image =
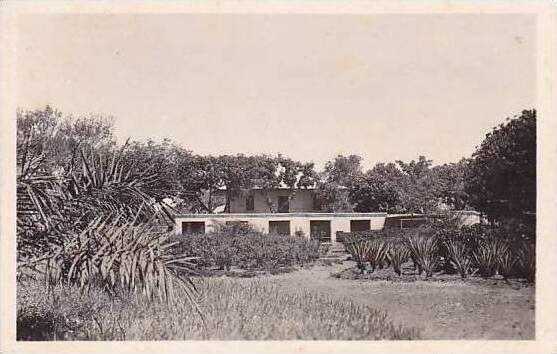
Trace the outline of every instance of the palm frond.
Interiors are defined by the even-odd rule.
[[[65,284],[76,285],[86,292],[92,285],[99,286],[111,294],[116,294],[119,290],[142,294],[148,298],[163,301],[174,301],[177,297],[191,299],[196,287],[191,277],[195,272],[195,266],[192,262],[193,258],[172,252],[175,243],[168,241],[171,235],[159,231],[150,223],[138,225],[132,221],[121,224],[114,218],[110,220],[97,217],[87,228],[77,235],[68,236],[63,244],[52,247],[52,252],[35,259],[21,260],[18,264],[18,270],[22,271],[26,268],[40,266],[44,271],[44,278],[50,286]]]

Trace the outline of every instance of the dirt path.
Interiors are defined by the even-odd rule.
[[[316,266],[310,269],[302,269],[295,272],[263,278],[286,289],[296,289],[305,288],[325,294],[331,297],[349,299],[355,302],[366,304],[386,311],[395,322],[421,329],[421,338],[429,339],[534,339],[534,307],[535,295],[533,287],[513,288],[509,286],[478,284],[459,281],[435,282],[427,281],[403,282],[337,279],[329,275],[333,272],[338,272],[351,266],[348,262],[342,265],[336,264],[329,266]]]

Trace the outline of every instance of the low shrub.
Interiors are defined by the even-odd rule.
[[[512,220],[507,224],[503,222],[459,227],[453,218],[447,217],[424,224],[417,228],[407,229],[387,228],[380,230],[371,230],[347,233],[340,233],[340,238],[345,245],[346,249],[357,263],[362,273],[365,269],[365,265],[368,261],[372,271],[390,262],[396,274],[401,275],[401,265],[411,259],[418,274],[426,273],[426,277],[430,277],[436,271],[442,271],[447,274],[458,273],[463,278],[476,273],[487,279],[497,274],[505,279],[514,278],[524,278],[531,282],[535,281],[535,226],[525,223],[518,223]],[[383,257],[382,247],[388,247],[387,258]]]
[[[392,244],[388,252],[388,256],[393,267],[393,269],[398,276],[402,275],[402,271],[401,269],[402,265],[409,260],[410,256],[410,250],[405,244],[401,242],[397,242]]]
[[[507,246],[506,249],[499,254],[498,259],[498,273],[506,280],[512,275],[513,275],[518,258]]]
[[[344,300],[333,300],[325,296],[302,289],[286,289],[255,279],[208,278],[197,282],[198,293],[196,298],[202,318],[191,309],[192,304],[185,300],[174,305],[158,302],[153,302],[138,296],[111,297],[96,289],[82,295],[77,287],[65,286],[55,289],[54,296],[44,297],[44,285],[37,282],[18,283],[17,311],[17,340],[232,340],[398,340],[419,338],[418,330],[393,324],[386,313],[371,307]],[[45,319],[42,323],[36,319]],[[41,325],[41,331],[36,330]]]
[[[364,240],[356,240],[345,244],[346,251],[351,255],[353,261],[355,261],[362,274],[363,274],[366,268],[364,263],[368,261],[371,246],[369,242]]]
[[[377,267],[382,268],[384,267],[384,264],[388,262],[388,253],[390,248],[390,244],[386,241],[382,239],[375,239],[367,241],[362,241],[369,244],[369,247],[367,256],[367,260],[371,266],[372,272],[376,270]]]
[[[406,242],[412,254],[412,256],[419,266],[420,274],[423,270],[426,274],[426,278],[430,278],[438,265],[440,260],[440,257],[438,253],[439,249],[439,245],[438,238],[434,236],[429,236],[417,233],[406,238]]]
[[[313,244],[318,244],[318,253],[320,257],[326,256],[328,253],[331,247],[331,244],[329,243],[315,243]]]
[[[517,261],[519,274],[525,277],[529,282],[535,282],[536,264],[536,247],[534,243],[529,242],[525,242],[519,247],[517,252],[518,256]]]
[[[384,228],[379,230],[370,230],[351,232],[337,232],[337,241],[344,243],[349,243],[353,242],[357,240],[372,240],[376,239],[387,240],[390,242],[402,241],[416,232],[415,230],[411,229],[388,228]]]
[[[466,278],[470,270],[471,264],[470,252],[466,245],[463,241],[454,239],[450,239],[444,244],[447,251],[450,264],[456,269],[462,278]]]
[[[506,245],[502,240],[493,239],[492,240],[482,241],[477,249],[474,251],[473,256],[474,264],[480,275],[484,278],[490,277],[496,274],[499,266],[499,259],[508,249]]]
[[[18,273],[41,274],[49,286],[78,285],[82,291],[86,291],[92,286],[98,286],[112,295],[120,290],[142,294],[151,299],[155,298],[162,301],[172,301],[177,297],[191,298],[195,289],[190,281],[195,269],[191,257],[176,254],[171,250],[175,246],[167,232],[158,231],[155,225],[148,223],[137,225],[134,220],[120,223],[118,219],[108,222],[106,218],[99,217],[93,221],[80,233],[65,235],[60,245],[51,245],[51,250],[35,258],[18,260]]]
[[[177,248],[183,255],[190,255],[198,258],[197,265],[201,268],[217,267],[222,270],[229,270],[233,266],[245,269],[275,269],[282,267],[305,264],[319,258],[321,252],[325,251],[319,242],[302,237],[281,235],[267,235],[260,232],[247,225],[236,225],[232,226],[222,225],[214,231],[205,234],[182,236],[177,236],[173,239],[180,243]]]

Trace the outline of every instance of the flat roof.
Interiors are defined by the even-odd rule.
[[[179,214],[174,216],[174,219],[185,218],[265,218],[271,217],[276,218],[303,217],[386,217],[387,213],[382,212],[364,213],[327,213],[305,212],[301,212],[299,213],[233,213],[211,214],[206,213],[204,214]]]
[[[307,190],[312,191],[316,189],[314,186],[302,187],[295,187],[279,186],[277,187],[266,188],[258,187],[254,187],[243,190],[243,192],[258,191],[264,191],[269,190],[267,191],[282,190],[293,190],[300,191]],[[226,187],[221,187],[214,191],[217,192],[225,192],[227,191]]]
[[[431,214],[410,213],[406,214],[389,214],[388,213],[387,218],[418,218],[420,217],[424,218],[429,217],[441,217],[448,214],[472,215],[480,215],[480,213],[476,211],[470,210],[453,210],[445,213]]]

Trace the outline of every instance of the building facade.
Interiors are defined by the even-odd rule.
[[[261,232],[270,234],[301,235],[311,239],[318,239],[324,242],[335,242],[337,231],[347,232],[382,229],[387,215],[386,213],[330,213],[322,212],[321,207],[312,189],[301,189],[295,190],[283,188],[268,190],[255,189],[230,199],[227,212],[215,214],[184,214],[175,216],[176,228],[176,233],[185,235],[208,232],[214,229],[218,224],[236,224],[241,223],[250,224]]]
[[[198,234],[212,231],[220,225],[248,224],[260,231],[267,234],[302,235],[310,239],[315,239],[325,242],[336,242],[338,232],[350,232],[370,230],[377,230],[387,227],[406,228],[419,226],[434,216],[418,214],[388,214],[383,212],[361,213],[328,213],[322,211],[313,189],[301,189],[295,190],[283,188],[268,190],[255,189],[237,196],[231,197],[226,212],[210,214],[183,214],[175,216],[175,230],[177,234],[183,235]],[[480,214],[474,211],[456,211],[463,225],[470,225],[480,222]]]
[[[302,189],[294,190],[283,188],[279,188],[269,190],[253,189],[240,196],[232,197],[229,204],[229,213],[295,213],[320,212],[321,208],[317,200],[313,189]]]
[[[439,219],[444,216],[437,214],[388,214],[388,215],[385,221],[384,227],[389,228],[400,228],[398,229],[415,228],[421,226],[429,221]],[[458,222],[460,226],[469,226],[480,223],[483,221],[480,213],[476,211],[462,210],[457,211],[452,211],[452,214],[458,217]]]

